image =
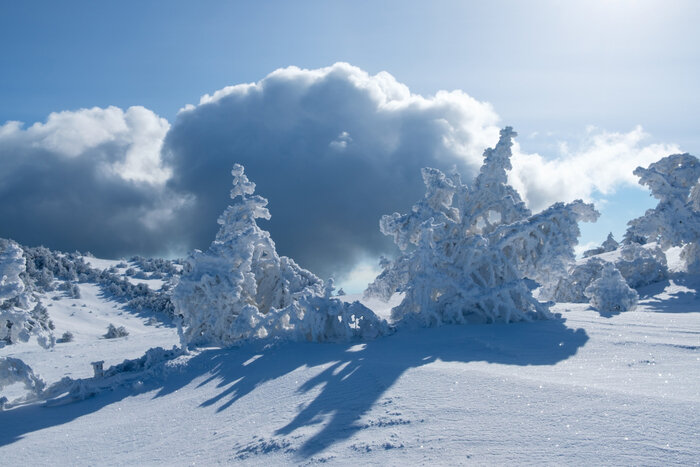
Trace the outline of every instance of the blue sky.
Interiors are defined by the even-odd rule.
[[[691,1],[496,1],[488,2],[444,1],[353,1],[248,2],[50,1],[1,2],[0,7],[0,124],[7,121],[45,122],[51,112],[89,108],[142,106],[175,125],[178,110],[225,86],[258,81],[276,69],[289,66],[314,69],[345,61],[372,75],[385,70],[417,94],[430,96],[442,89],[460,89],[481,102],[490,102],[502,125],[512,125],[520,134],[518,141],[523,151],[542,155],[546,160],[561,156],[562,149],[583,146],[593,126],[603,132],[631,132],[639,124],[646,134],[645,145],[666,144],[700,155],[700,3]],[[610,229],[621,232],[630,213],[637,215],[652,203],[644,192],[628,186],[614,186],[605,194],[593,193],[604,213],[598,226],[584,226],[584,241],[601,241]]]
[[[44,119],[50,111],[85,107],[142,105],[171,120],[182,104],[199,100],[199,96],[230,84],[257,81],[274,69],[290,65],[313,69],[344,60],[371,73],[386,70],[417,93],[431,94],[441,89],[461,89],[480,100],[491,102],[502,117],[525,133],[555,131],[574,135],[588,124],[621,131],[640,124],[656,138],[675,141],[698,153],[700,110],[700,31],[700,5],[692,1],[591,1],[579,2],[533,1],[454,2],[370,1],[233,2],[229,1],[176,2],[42,2],[30,1],[1,3],[0,10],[0,36],[3,45],[0,60],[0,121],[15,119],[30,122]]]

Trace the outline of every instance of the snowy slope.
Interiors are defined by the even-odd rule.
[[[700,461],[700,311],[697,281],[677,279],[642,289],[639,309],[606,317],[581,304],[559,304],[554,309],[562,319],[530,323],[461,326],[408,330],[364,344],[281,344],[271,348],[205,349],[182,358],[159,377],[139,380],[78,402],[51,407],[29,405],[0,413],[0,457],[5,465],[44,464],[124,464],[171,465],[232,463],[251,464],[450,464],[595,464],[694,465]],[[0,354],[22,358],[51,383],[67,372],[77,378],[91,375],[90,361],[105,360],[107,365],[139,356],[150,346],[170,347],[178,342],[174,327],[147,325],[148,315],[134,315],[87,284],[81,284],[82,299],[45,300],[58,331],[72,330],[76,340],[48,352],[32,344],[2,348]],[[110,341],[101,337],[109,322],[129,328],[130,336]],[[389,305],[366,302],[382,315],[388,315]]]

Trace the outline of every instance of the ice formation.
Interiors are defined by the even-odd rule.
[[[235,164],[232,171],[233,181],[231,197],[234,201],[219,218],[220,230],[207,252],[195,251],[186,261],[181,279],[173,292],[172,299],[177,313],[182,315],[184,327],[183,340],[186,345],[207,345],[230,346],[246,340],[279,337],[291,339],[320,341],[375,337],[387,331],[389,327],[371,311],[358,303],[348,304],[329,296],[333,284],[324,287],[323,281],[285,256],[279,256],[270,235],[257,225],[256,218],[270,219],[266,198],[254,194],[255,184],[248,179],[241,165]]]
[[[52,332],[52,324],[45,309],[39,301],[35,299],[27,288],[22,275],[27,268],[21,247],[15,242],[0,238],[0,346],[22,342],[27,342],[32,336],[36,336],[40,345],[47,348],[52,347],[56,341]]]
[[[686,153],[667,156],[652,164],[647,168],[638,167],[633,173],[640,178],[639,183],[648,187],[653,196],[660,201],[655,208],[647,210],[644,216],[633,220],[628,223],[627,239],[643,238],[646,242],[657,242],[663,251],[673,246],[683,246],[682,256],[689,272],[700,272],[700,250],[697,245],[700,234],[700,188],[698,180],[700,176],[700,161],[692,155]]]
[[[532,216],[516,191],[507,184],[506,169],[510,167],[512,139],[516,134],[509,126],[501,131],[500,140],[494,149],[486,149],[484,164],[472,187],[464,185],[456,172],[447,175],[436,169],[426,168],[421,171],[427,191],[423,199],[414,205],[410,213],[386,215],[379,221],[382,233],[391,237],[403,253],[394,261],[383,259],[382,266],[384,270],[368,288],[364,294],[387,300],[395,292],[405,292],[404,300],[391,311],[394,321],[417,321],[423,325],[474,322],[515,321],[549,317],[548,305],[533,298],[532,290],[539,283],[548,288],[567,272],[567,267],[574,259],[573,247],[580,233],[578,221],[593,221],[599,216],[592,206],[579,201],[570,204],[558,203],[538,214]]]
[[[592,306],[602,313],[614,313],[634,310],[638,300],[638,295],[636,291],[630,288],[616,267],[611,263],[604,263],[601,272],[600,277],[593,281],[585,290],[585,294],[589,299]]]

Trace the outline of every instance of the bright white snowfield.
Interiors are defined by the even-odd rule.
[[[200,349],[177,359],[155,376],[140,377],[82,400],[49,406],[34,404],[0,412],[0,457],[3,465],[90,464],[204,465],[225,463],[258,464],[448,464],[568,464],[695,465],[700,459],[700,301],[697,297],[700,281],[680,284],[672,281],[641,288],[640,303],[636,310],[605,317],[584,304],[557,304],[552,311],[563,315],[561,319],[506,324],[454,325],[403,331],[362,344],[288,343],[262,349],[251,344],[231,349]],[[47,351],[32,342],[0,348],[0,356],[20,357],[51,384],[65,374],[78,378],[92,376],[91,360],[105,360],[105,368],[126,358],[136,358],[152,346],[171,347],[179,342],[174,327],[145,324],[150,316],[132,314],[88,285],[80,284],[83,299],[41,297],[56,325],[56,336],[71,329],[76,339]],[[130,336],[116,340],[101,337],[109,322],[127,327]],[[382,316],[388,316],[391,305],[374,300],[364,303]]]

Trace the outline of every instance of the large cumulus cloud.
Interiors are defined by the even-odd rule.
[[[340,274],[360,257],[374,256],[387,249],[389,242],[377,231],[380,215],[407,208],[424,193],[419,168],[429,166],[450,170],[454,166],[466,174],[474,174],[480,164],[482,149],[498,137],[497,116],[490,105],[478,101],[461,92],[441,92],[430,98],[415,95],[386,72],[371,76],[356,67],[341,63],[321,70],[303,70],[292,67],[276,71],[257,83],[229,87],[203,97],[197,107],[188,106],[181,111],[166,139],[164,155],[174,171],[169,186],[176,191],[196,194],[196,207],[187,219],[193,245],[207,245],[217,228],[212,221],[225,206],[230,182],[229,170],[233,162],[243,163],[250,177],[258,184],[258,192],[269,199],[272,218],[268,226],[281,252],[323,275]]]
[[[305,70],[293,67],[278,70],[256,83],[231,86],[202,97],[198,105],[185,105],[171,125],[143,107],[90,109],[51,114],[45,122],[26,127],[13,121],[0,125],[0,235],[31,244],[42,243],[55,248],[89,250],[109,258],[134,253],[149,255],[183,253],[192,248],[206,248],[217,230],[216,219],[227,204],[233,162],[242,163],[261,194],[269,199],[272,219],[267,225],[280,251],[323,276],[334,274],[340,277],[353,268],[349,281],[360,282],[370,274],[367,261],[374,262],[379,254],[391,251],[391,243],[378,232],[378,221],[382,214],[407,210],[424,193],[419,169],[428,165],[446,170],[456,167],[468,181],[481,164],[483,149],[496,143],[501,122],[493,107],[460,91],[441,92],[429,97],[411,94],[408,88],[386,72],[372,76],[343,62],[323,69]],[[649,144],[641,127],[624,134],[591,129],[574,149],[563,145],[556,157],[524,153],[516,142],[510,180],[535,211],[559,200],[585,199],[611,193],[622,184],[637,184],[631,170],[679,150],[673,145]]]
[[[633,175],[634,168],[647,165],[669,154],[680,152],[678,145],[655,143],[645,144],[650,136],[639,126],[626,133],[605,131],[589,127],[579,145],[572,149],[566,143],[562,143],[557,157],[547,159],[541,155],[522,153],[516,143],[513,159],[513,169],[509,176],[510,183],[518,190],[532,210],[540,210],[557,201],[569,201],[582,198],[590,201],[593,195],[611,195],[622,185],[639,187],[637,177]]]
[[[8,122],[0,127],[0,236],[14,238],[26,244],[41,244],[65,250],[90,250],[96,254],[113,257],[145,251],[153,253],[167,253],[169,248],[178,249],[178,227],[173,221],[173,213],[187,205],[187,195],[177,195],[167,192],[164,184],[172,172],[161,163],[160,152],[163,139],[169,128],[168,122],[143,107],[133,107],[124,111],[115,107],[67,111],[51,114],[45,123],[37,123],[25,129],[20,122]],[[173,230],[172,243],[164,233]]]

